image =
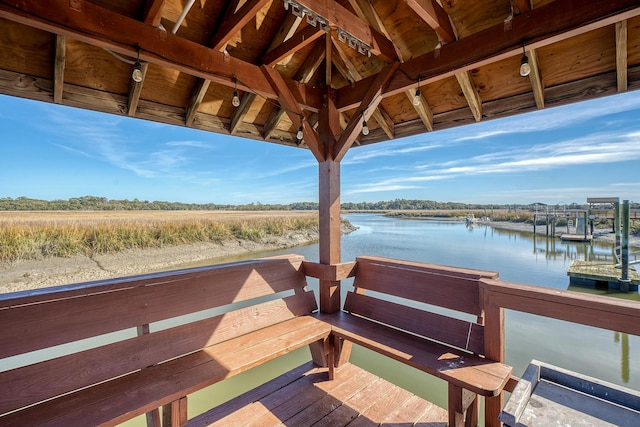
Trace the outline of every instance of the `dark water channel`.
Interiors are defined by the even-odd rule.
[[[352,214],[345,216],[358,230],[342,238],[342,261],[351,261],[361,254],[496,271],[502,280],[566,290],[569,282],[566,271],[574,260],[599,260],[612,262],[613,250],[612,245],[593,243],[564,243],[556,239],[519,232],[493,229],[485,226],[468,227],[462,222],[394,219],[372,214]],[[514,373],[520,376],[531,359],[537,359],[640,391],[640,338],[594,328],[517,312],[507,311],[505,315],[506,341],[506,363],[514,367]],[[360,348],[355,348],[352,358],[353,362],[414,392],[441,406],[446,407],[446,386],[442,381]],[[304,349],[200,392],[190,398],[190,415],[253,387],[256,383],[278,375],[309,359],[308,350]],[[287,253],[298,253],[313,261],[318,260],[318,244],[280,251],[252,254],[251,258]],[[571,290],[601,294],[603,298],[612,297],[640,300],[638,293],[622,294],[599,290],[572,287]],[[145,425],[138,420],[127,425]],[[342,285],[347,288],[352,284],[345,280]]]

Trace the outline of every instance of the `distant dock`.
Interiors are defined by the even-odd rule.
[[[607,287],[611,289],[620,289],[620,285],[621,269],[616,268],[614,264],[604,264],[600,262],[580,261],[574,261],[566,273],[570,278],[570,285],[577,285],[595,287]],[[629,268],[629,291],[637,291],[640,284],[640,275],[633,268]]]
[[[585,235],[583,234],[562,234],[559,238],[563,241],[584,242],[588,242],[592,241],[593,236],[590,234]]]

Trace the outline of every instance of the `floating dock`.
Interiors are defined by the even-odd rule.
[[[588,234],[589,235],[579,234],[562,234],[559,238],[563,241],[584,242],[590,242],[592,239],[592,235]]]
[[[620,280],[622,272],[620,268],[616,268],[614,264],[585,261],[574,261],[566,273],[570,278],[570,285],[578,285],[594,287],[607,287],[611,289],[620,289]],[[628,290],[633,291],[637,291],[640,284],[640,274],[630,267],[628,273],[630,281]]]

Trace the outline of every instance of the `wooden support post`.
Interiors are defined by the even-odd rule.
[[[160,412],[159,407],[153,410],[146,413],[146,421],[147,427],[161,427],[161,423]],[[144,324],[137,327],[137,335],[140,336],[145,335],[150,333],[150,324]]]
[[[481,281],[480,294],[480,299],[483,311],[484,335],[485,344],[484,353],[487,358],[504,363],[505,359],[504,332],[504,309],[492,302],[489,295],[489,291],[485,288]],[[492,397],[485,397],[485,427],[499,427],[501,423],[498,418],[504,404],[504,397],[502,392],[498,396]]]
[[[448,390],[448,397],[449,427],[476,427],[478,424],[478,395],[453,384],[449,383]]]
[[[620,253],[621,263],[621,269],[620,290],[622,292],[628,292],[631,280],[629,278],[629,238],[630,216],[629,200],[623,200],[622,213],[622,237]]]
[[[163,406],[163,427],[178,427],[182,426],[186,424],[188,420],[187,411],[187,397],[185,396],[168,404]]]
[[[341,223],[340,212],[340,163],[332,160],[327,160],[319,164],[319,202],[320,254],[320,263],[328,265],[340,263],[340,227]],[[334,313],[340,310],[340,281],[320,280],[320,311],[327,313]]]

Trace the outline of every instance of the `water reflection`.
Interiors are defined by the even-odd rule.
[[[624,383],[628,383],[630,378],[629,348],[629,338],[628,334],[624,333],[614,332],[614,342],[618,344],[622,338],[621,351],[621,378]]]

